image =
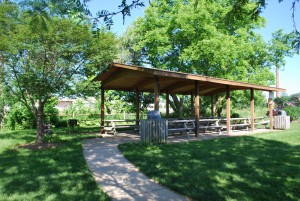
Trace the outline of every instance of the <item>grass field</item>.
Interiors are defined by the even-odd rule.
[[[135,164],[138,168],[148,176],[163,185],[194,200],[281,200],[300,200],[300,123],[294,123],[290,130],[278,132],[239,137],[218,139],[206,141],[175,144],[153,145],[145,145],[133,143],[125,144],[118,146],[128,160]]]
[[[88,201],[93,200],[111,200],[99,188],[95,182],[83,158],[81,141],[84,139],[96,136],[87,133],[83,134],[78,134],[82,129],[77,130],[76,134],[69,134],[68,130],[61,129],[54,132],[52,136],[47,138],[48,141],[59,145],[55,148],[39,150],[31,150],[17,147],[17,145],[28,143],[35,140],[35,135],[33,130],[15,131],[0,131],[0,200],[6,201],[19,200],[36,200],[40,201],[63,200],[84,200]]]

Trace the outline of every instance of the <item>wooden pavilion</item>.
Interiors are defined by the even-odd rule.
[[[198,136],[199,132],[199,123],[200,115],[199,96],[212,96],[219,93],[226,92],[226,98],[227,102],[226,107],[227,133],[230,133],[230,91],[235,90],[250,90],[251,96],[250,100],[251,110],[251,118],[250,125],[252,132],[254,129],[254,119],[255,115],[254,108],[254,90],[257,90],[273,92],[284,92],[286,89],[257,85],[243,82],[239,82],[230,80],[211,77],[164,70],[117,63],[112,63],[97,76],[93,81],[101,81],[101,128],[104,129],[104,100],[105,90],[112,90],[131,91],[136,92],[136,101],[137,105],[140,105],[140,92],[154,92],[154,109],[159,111],[159,94],[166,93],[166,111],[168,117],[169,109],[169,94],[174,94],[191,95],[194,107],[195,127],[195,135]],[[268,104],[269,102],[270,122],[270,129],[273,129],[272,120],[272,99],[269,97]],[[139,120],[139,107],[136,108],[136,119]],[[213,98],[211,98],[212,106],[214,105]]]

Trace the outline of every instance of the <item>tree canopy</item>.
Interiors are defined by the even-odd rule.
[[[229,0],[218,1],[198,0],[175,0],[171,1],[163,0],[153,0],[150,5],[145,11],[145,15],[137,20],[122,38],[123,50],[122,58],[134,64],[143,65],[149,65],[158,68],[223,78],[253,83],[258,84],[267,85],[274,82],[274,76],[271,71],[271,67],[274,61],[270,54],[268,43],[263,40],[261,35],[257,34],[255,30],[263,26],[266,20],[259,16],[253,17],[253,13],[257,6],[256,2],[248,2],[240,5],[243,12],[240,12],[238,16],[233,15],[232,10],[235,9],[236,4]],[[182,104],[175,104],[183,102],[177,97],[172,95],[171,104],[175,105],[174,110],[182,108]],[[237,92],[236,99],[240,101],[241,94]]]
[[[228,1],[214,2],[202,0],[200,1],[184,1],[180,0],[170,1],[161,1],[157,0],[151,2],[151,6],[145,11],[145,16],[137,20],[132,33],[135,37],[137,42],[132,45],[132,49],[140,54],[139,62],[148,62],[154,67],[216,77],[220,77],[237,80],[254,82],[262,84],[266,84],[261,78],[262,75],[268,79],[272,79],[267,58],[268,51],[262,37],[255,33],[254,29],[260,27],[264,22],[263,18],[252,19],[249,15],[253,10],[256,5],[252,3],[245,5],[243,14],[244,16],[232,23],[232,17],[230,14],[233,5]]]
[[[37,142],[42,142],[43,134],[43,121],[44,107],[47,101],[53,96],[64,95],[66,91],[75,87],[80,80],[86,80],[90,74],[100,70],[103,65],[105,66],[113,59],[115,50],[113,45],[114,39],[114,35],[103,30],[93,31],[91,23],[88,21],[79,22],[65,14],[62,14],[51,9],[51,2],[42,1],[28,1],[21,4],[6,2],[0,3],[0,10],[1,22],[0,20],[2,44],[1,42],[0,56],[4,74],[3,79],[11,94],[24,104],[37,118]]]

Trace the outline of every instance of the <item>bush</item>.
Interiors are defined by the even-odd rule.
[[[287,113],[287,115],[291,117],[291,120],[300,120],[300,107],[299,107],[287,106],[289,107],[285,107],[284,109]]]
[[[33,113],[27,109],[28,108],[24,106],[20,103],[16,103],[9,109],[8,113],[7,120],[8,127],[13,130],[17,128],[28,129],[35,128],[36,126],[36,119]]]
[[[68,127],[68,123],[67,120],[60,118],[58,118],[56,122],[52,124],[56,127],[59,128]]]
[[[23,129],[35,129],[36,127],[36,118],[34,114],[26,107],[22,104],[22,103],[18,102],[14,104],[13,104],[9,110],[8,113],[6,120],[6,123],[10,129],[22,128]],[[58,120],[58,111],[55,107],[57,103],[57,99],[52,98],[48,101],[45,106],[44,111],[44,122],[46,123],[57,124]]]
[[[241,116],[237,113],[233,113],[232,115],[231,113],[231,118],[239,118]]]

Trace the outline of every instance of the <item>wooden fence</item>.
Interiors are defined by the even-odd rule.
[[[290,127],[290,116],[274,116],[274,129],[289,129]]]
[[[141,120],[140,123],[140,132],[141,142],[148,143],[163,143],[167,142],[168,132],[168,120],[164,119],[159,119],[161,120]]]

